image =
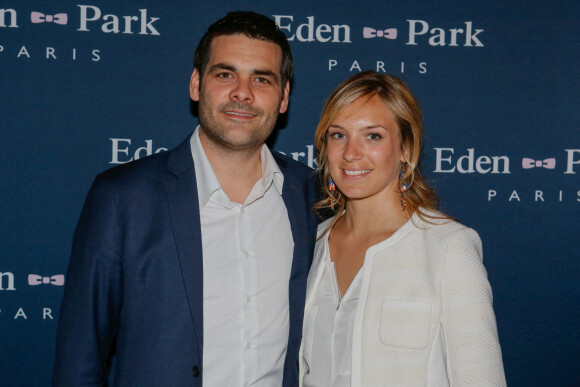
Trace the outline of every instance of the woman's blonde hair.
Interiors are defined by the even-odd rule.
[[[315,208],[322,213],[327,212],[334,201],[333,210],[334,214],[341,214],[346,207],[346,199],[337,186],[332,195],[329,189],[331,178],[327,156],[327,133],[329,127],[339,115],[352,103],[362,98],[370,99],[377,96],[394,115],[399,128],[399,133],[402,151],[406,160],[401,166],[401,170],[404,168],[400,183],[406,182],[408,189],[405,193],[406,207],[410,214],[417,213],[424,221],[426,217],[433,218],[422,212],[420,208],[437,212],[438,204],[438,197],[421,173],[419,167],[423,130],[421,113],[417,101],[407,85],[400,79],[392,75],[382,74],[372,71],[363,71],[343,81],[330,95],[323,109],[320,121],[315,132],[315,145],[318,151],[318,169],[323,187],[323,199],[316,204]]]

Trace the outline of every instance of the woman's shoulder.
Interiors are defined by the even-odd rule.
[[[319,223],[317,231],[317,239],[319,239],[324,233],[332,223],[335,217],[330,217],[332,218],[329,218],[320,223]]]
[[[413,222],[416,228],[431,233],[441,236],[455,237],[456,238],[474,240],[479,240],[479,235],[475,230],[450,217],[444,213],[436,211],[421,208],[413,215]]]

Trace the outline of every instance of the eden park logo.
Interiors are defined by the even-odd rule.
[[[78,28],[75,30],[86,32],[95,31],[99,31],[103,33],[124,34],[153,35],[160,35],[156,22],[161,18],[149,16],[147,9],[140,9],[132,14],[128,15],[117,15],[113,13],[105,13],[99,7],[92,5],[77,5],[78,9]],[[48,25],[63,26],[71,24],[72,14],[64,12],[49,12],[42,10],[35,10],[30,13],[30,23],[36,25]],[[18,13],[16,9],[10,8],[2,8],[0,11],[0,28],[19,28]]]
[[[490,174],[510,174],[510,157],[506,155],[476,155],[475,148],[468,148],[466,154],[462,154],[455,158],[456,154],[454,148],[434,148],[436,155],[435,168],[433,172],[442,173],[459,173],[464,174],[469,173]],[[556,170],[556,157],[547,157],[535,159],[526,156],[521,159],[521,168],[524,170],[542,169],[549,170]],[[575,167],[580,165],[580,149],[565,149],[565,169],[563,174],[576,174]]]

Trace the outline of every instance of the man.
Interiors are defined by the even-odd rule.
[[[316,224],[311,208],[316,198],[317,185],[309,168],[270,151],[263,143],[273,130],[278,114],[287,111],[293,60],[285,37],[272,20],[252,12],[235,12],[212,24],[196,50],[190,86],[191,99],[199,102],[199,128],[183,143],[173,150],[111,169],[97,177],[87,197],[75,235],[59,325],[53,385],[57,386],[106,385],[111,361],[115,357],[114,386],[202,386],[256,386],[297,385],[297,361],[301,335],[306,278],[312,258]]]

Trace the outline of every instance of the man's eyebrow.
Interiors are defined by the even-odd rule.
[[[218,70],[227,70],[235,72],[237,70],[235,66],[230,65],[223,63],[218,63],[216,64],[211,66],[208,70],[208,72],[212,72]]]
[[[256,75],[265,76],[271,78],[275,83],[279,83],[279,76],[274,72],[269,70],[257,69],[252,69],[251,72],[252,75]],[[218,63],[211,66],[208,70],[208,72],[212,72],[222,70],[226,70],[234,72],[238,72],[238,68],[232,65],[224,63]]]

